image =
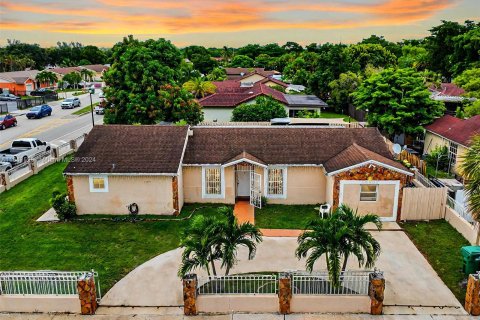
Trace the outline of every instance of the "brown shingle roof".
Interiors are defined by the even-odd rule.
[[[100,173],[151,173],[176,174],[179,167],[183,152],[188,128],[184,126],[138,126],[116,125],[100,125],[93,128],[75,155],[76,159],[94,159],[93,162],[76,161],[69,163],[64,172],[77,174]]]
[[[267,164],[263,161],[247,152],[243,151],[243,152],[239,154],[233,158],[229,160],[222,164],[228,164],[239,160],[246,159],[259,164],[265,165]]]
[[[365,159],[365,157],[392,165],[394,161],[383,137],[376,128],[328,128],[306,127],[196,127],[193,130],[193,136],[189,138],[184,160],[184,164],[223,164],[236,157],[243,152],[253,155],[267,164],[305,164],[322,165],[354,144],[362,147],[361,159],[354,158],[355,161]],[[332,168],[336,168],[341,165],[342,158],[338,158]],[[353,160],[346,158],[343,163],[347,168]]]
[[[457,143],[461,144],[465,146],[470,146],[470,141],[474,135],[480,134],[480,115],[475,116],[471,118],[464,120],[448,115],[446,115],[438,119],[433,123],[425,127],[426,130],[432,132],[448,139]]]
[[[332,172],[363,163],[370,160],[377,161],[401,170],[407,170],[404,166],[390,157],[386,157],[353,143],[353,144],[348,147],[338,154],[325,162],[324,166],[327,172]]]

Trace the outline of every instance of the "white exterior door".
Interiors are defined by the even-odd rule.
[[[249,197],[250,195],[250,171],[237,171],[237,197]]]
[[[257,208],[261,208],[262,201],[261,200],[261,175],[254,172],[250,172],[250,204],[255,207]]]
[[[32,90],[33,92],[33,87],[32,83],[27,83],[26,85],[25,83],[26,93],[29,94]]]

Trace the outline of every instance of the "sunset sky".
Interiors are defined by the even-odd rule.
[[[55,45],[57,41],[73,41],[101,46],[110,46],[129,33],[141,39],[163,37],[171,40],[178,46],[197,44],[208,46],[240,46],[249,43],[264,43],[294,41],[302,44],[332,42],[356,42],[372,34],[383,35],[390,40],[400,40],[406,38],[418,38],[428,34],[428,29],[444,20],[464,21],[468,19],[480,21],[480,0],[337,0],[333,1],[315,0],[80,0],[0,0],[0,45],[6,45],[6,39],[16,39],[45,46]]]

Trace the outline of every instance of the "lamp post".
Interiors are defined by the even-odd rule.
[[[95,93],[95,89],[93,86],[89,88],[89,92],[91,105],[91,112],[92,122],[92,126],[96,125],[95,124],[94,121],[94,117],[92,95],[93,94]]]

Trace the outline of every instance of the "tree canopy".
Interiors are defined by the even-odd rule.
[[[269,121],[274,118],[282,118],[287,117],[287,114],[285,108],[281,103],[274,99],[270,97],[262,96],[256,97],[255,103],[249,103],[238,106],[233,110],[232,115],[232,121],[237,122],[246,122]]]
[[[404,133],[413,135],[423,133],[423,126],[433,122],[435,118],[443,115],[445,108],[442,102],[435,101],[430,98],[430,93],[424,83],[424,80],[421,74],[412,69],[397,69],[389,68],[366,79],[353,94],[355,104],[358,109],[367,111],[367,120],[370,125],[375,126],[391,135]]]

